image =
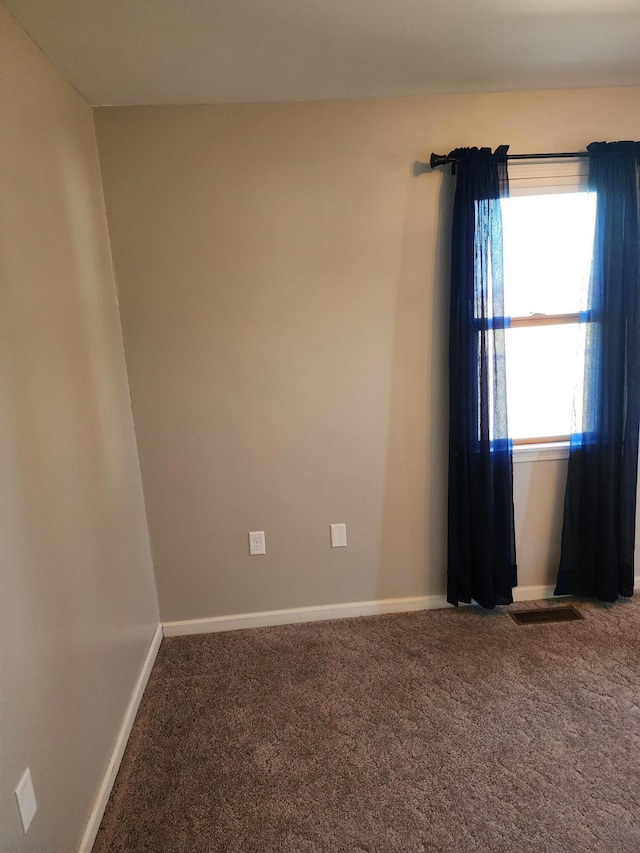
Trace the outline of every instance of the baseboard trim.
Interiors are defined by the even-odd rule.
[[[444,595],[391,599],[317,606],[187,620],[166,622],[162,624],[164,636],[170,637],[227,631],[251,628],[384,614],[446,608],[450,607]],[[549,598],[553,597],[554,586],[531,586],[514,588],[514,601],[523,601]]]
[[[169,622],[163,623],[164,636],[168,637],[204,633],[228,631],[241,629],[337,619],[397,612],[405,612],[428,609],[434,609],[447,606],[445,596],[420,597],[325,605],[224,616]]]
[[[162,625],[158,624],[133,691],[105,772],[93,805],[78,852],[79,853],[91,853],[126,746],[137,712],[163,637]]]

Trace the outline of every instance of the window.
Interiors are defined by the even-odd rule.
[[[507,374],[507,398],[510,436],[516,446],[567,441],[572,428],[580,429],[581,391],[584,361],[585,324],[580,322],[580,313],[586,311],[595,219],[595,194],[586,191],[586,162],[577,164],[546,164],[513,169],[510,198],[502,200],[505,313],[510,320],[505,335]]]

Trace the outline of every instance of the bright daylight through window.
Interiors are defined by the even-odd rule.
[[[515,444],[536,443],[566,440],[573,429],[580,429],[581,391],[583,378],[585,326],[579,323],[579,313],[586,310],[595,220],[595,193],[559,191],[540,195],[518,195],[502,200],[505,315],[511,319],[505,334],[509,433]]]

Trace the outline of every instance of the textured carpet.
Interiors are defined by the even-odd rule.
[[[562,624],[517,626],[504,609],[488,612],[469,608],[260,629],[163,640],[93,852],[214,853],[304,853],[308,851],[410,851],[563,853],[567,851],[640,851],[640,602],[633,600],[607,607],[579,602],[585,620]]]

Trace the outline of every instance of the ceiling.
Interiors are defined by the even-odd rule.
[[[183,104],[334,99],[547,88],[640,85],[640,0],[346,0],[1,0],[29,34],[91,104]]]

